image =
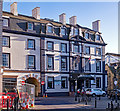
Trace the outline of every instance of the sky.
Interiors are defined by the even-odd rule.
[[[69,18],[72,16],[77,16],[77,24],[78,24],[85,27],[92,28],[92,22],[96,20],[101,20],[101,24],[100,28],[104,42],[107,43],[106,50],[106,54],[107,52],[112,53],[118,53],[118,3],[116,2],[18,2],[18,13],[21,14],[31,16],[32,14],[32,9],[36,7],[40,7],[40,17],[43,18],[48,18],[56,20],[54,21],[59,21],[59,15],[63,13],[66,13],[66,22],[69,23]],[[6,11],[10,11],[10,2],[4,2],[3,5],[3,10]]]

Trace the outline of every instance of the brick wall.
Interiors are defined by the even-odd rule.
[[[2,64],[2,1],[0,1],[0,67]],[[2,75],[0,73],[0,92],[2,92]]]

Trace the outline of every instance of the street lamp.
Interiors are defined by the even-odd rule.
[[[118,83],[117,79],[116,74],[117,76],[117,70],[118,66],[117,65],[114,67],[116,70],[114,75],[114,79],[115,91],[115,100],[117,104],[117,81]]]

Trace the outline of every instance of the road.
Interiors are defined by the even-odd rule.
[[[79,104],[77,100],[76,102],[74,97],[49,97],[45,98],[41,97],[37,97],[39,98],[36,98],[34,110],[43,110],[41,111],[49,110],[53,110],[51,111],[56,110],[54,111],[59,110],[57,111],[62,110],[66,111],[64,110],[72,111],[76,110],[83,111],[93,111],[97,109],[97,111],[106,111],[107,106],[108,108],[108,103],[109,103],[112,101],[106,97],[101,97],[100,101],[98,97],[97,100],[97,108],[95,108],[95,98],[92,97],[91,101],[86,104],[88,105],[85,105],[85,102],[80,102]],[[120,103],[120,99],[118,102]]]

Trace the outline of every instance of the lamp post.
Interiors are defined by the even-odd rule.
[[[115,66],[116,72],[115,70],[114,79],[115,91],[115,100],[117,104],[117,83],[118,83],[116,75],[117,75],[117,70],[118,66]]]

